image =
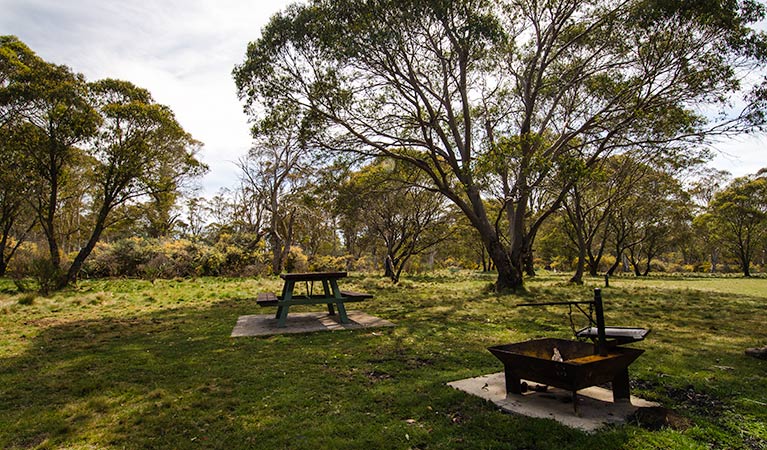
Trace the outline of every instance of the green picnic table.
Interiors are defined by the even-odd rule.
[[[344,303],[365,300],[374,296],[364,293],[339,290],[338,280],[347,276],[347,272],[305,272],[303,273],[288,273],[279,275],[285,282],[280,296],[270,292],[258,294],[257,303],[261,306],[277,306],[277,311],[275,317],[278,321],[278,327],[285,327],[288,313],[290,306],[303,305],[326,304],[330,315],[334,315],[337,307],[340,322],[345,324],[350,323],[347,314]],[[296,284],[305,286],[305,291],[302,295],[296,292]],[[321,290],[318,289],[318,293],[314,293],[314,285],[315,281],[321,286]]]

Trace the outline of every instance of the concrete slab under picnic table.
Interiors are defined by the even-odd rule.
[[[593,432],[606,425],[622,423],[640,407],[653,407],[659,404],[633,396],[630,403],[625,401],[614,403],[611,390],[596,386],[578,390],[578,415],[574,411],[571,392],[549,386],[545,392],[528,391],[523,394],[506,394],[504,372],[491,374],[447,383],[451,387],[479,397],[491,402],[506,412],[536,418],[551,419],[567,426],[589,432]],[[527,381],[531,387],[539,384]]]
[[[338,315],[330,315],[326,312],[290,313],[287,318],[285,327],[278,327],[278,322],[273,314],[250,315],[240,316],[232,332],[230,337],[263,336],[281,334],[303,333],[321,331],[345,330],[395,326],[392,322],[358,311],[346,311],[351,323],[346,324],[340,323]]]

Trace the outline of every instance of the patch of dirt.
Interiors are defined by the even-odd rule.
[[[724,402],[709,394],[696,391],[693,386],[690,385],[684,388],[680,388],[665,386],[666,393],[672,400],[685,406],[690,407],[700,414],[713,417],[719,416],[720,413],[727,408]]]
[[[700,415],[715,418],[721,415],[723,411],[731,409],[731,407],[715,396],[707,393],[698,391],[691,385],[684,387],[677,387],[650,381],[631,379],[631,389],[640,389],[658,392],[662,392],[674,403],[682,408],[691,410]]]
[[[744,443],[749,449],[756,450],[762,450],[767,449],[767,441],[758,438],[753,436],[744,436]]]
[[[634,423],[643,428],[655,431],[665,428],[670,428],[676,430],[686,430],[692,426],[692,422],[688,419],[669,409],[662,407],[640,407],[627,419],[630,423]]]
[[[407,359],[406,363],[409,367],[416,368],[434,365],[434,360],[427,358],[416,357]]]
[[[366,374],[367,378],[374,382],[378,382],[384,380],[390,379],[393,377],[389,374],[384,372],[380,372],[375,370],[374,371],[367,373]]]
[[[35,326],[33,327],[44,328],[57,327],[59,326],[72,324],[77,322],[76,319],[51,318],[45,317],[47,318],[35,319],[24,322],[24,325]]]

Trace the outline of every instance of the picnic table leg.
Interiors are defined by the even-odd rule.
[[[327,297],[331,297],[335,295],[333,294],[332,294],[327,280],[322,280],[323,287],[324,291],[324,295]],[[333,303],[327,303],[327,306],[329,315],[335,315],[335,312]]]
[[[286,327],[286,320],[289,308],[289,304],[285,304],[278,307],[276,317],[278,320],[278,327]],[[294,280],[286,280],[283,289],[282,302],[289,302],[292,298],[293,291],[294,287]]]
[[[348,319],[344,304],[340,299],[341,298],[340,290],[335,279],[331,279],[330,281],[332,288],[333,294],[336,299],[339,299],[336,303],[338,309],[340,321],[341,323],[346,324],[350,323],[349,319]]]

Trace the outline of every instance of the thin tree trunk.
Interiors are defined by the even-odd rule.
[[[83,265],[85,261],[97,244],[106,226],[105,226],[108,215],[111,210],[111,200],[107,200],[100,210],[97,216],[92,233],[85,246],[81,248],[66,273],[58,280],[57,289],[61,289],[72,283],[76,282]]]
[[[391,279],[392,281],[396,283],[395,271],[396,269],[396,261],[392,256],[390,252],[387,252],[384,263],[384,267],[385,271],[384,276]]]
[[[611,266],[606,272],[608,276],[612,276],[620,264],[622,255],[618,254],[615,261]]]
[[[583,284],[583,276],[585,263],[585,259],[586,253],[585,244],[581,233],[577,231],[577,235],[579,251],[578,258],[576,265],[576,270],[574,274],[569,281],[569,282],[577,284]]]
[[[272,271],[273,275],[279,275],[282,270],[283,252],[282,245],[282,241],[276,231],[273,230],[270,239],[272,247]]]
[[[534,264],[534,257],[532,249],[528,249],[525,253],[524,260],[524,266],[525,274],[530,277],[536,276]]]

